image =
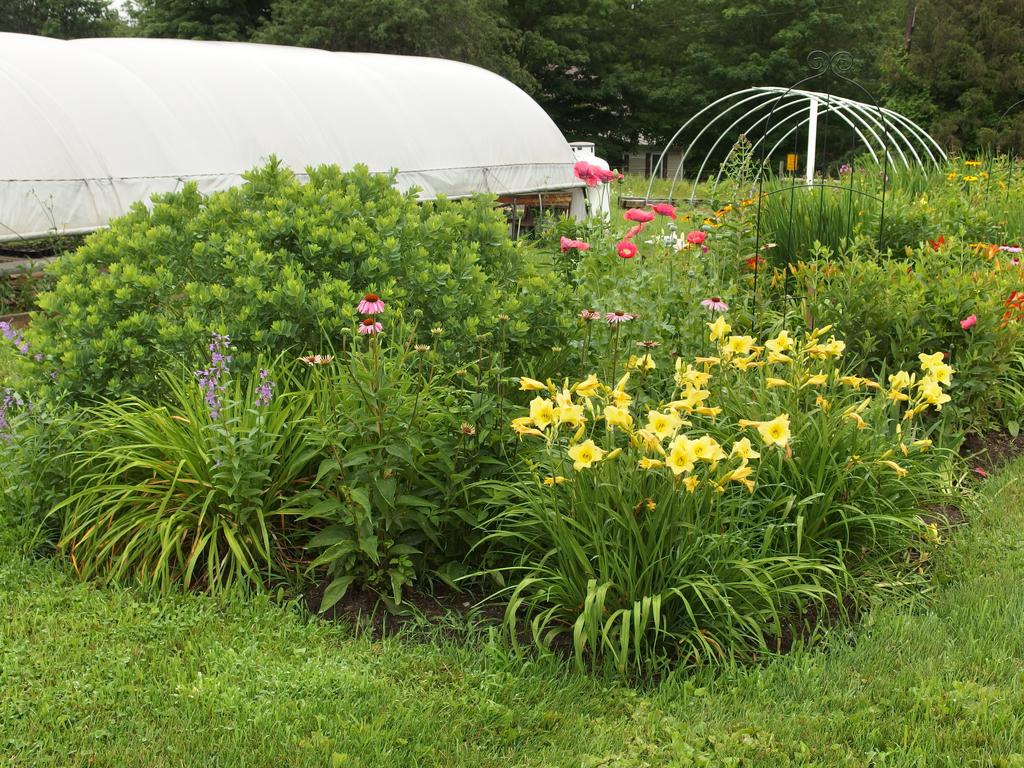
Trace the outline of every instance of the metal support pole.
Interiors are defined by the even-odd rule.
[[[806,168],[806,181],[808,185],[813,184],[815,175],[817,134],[818,110],[818,100],[815,96],[811,96],[809,100],[809,111],[808,134]]]

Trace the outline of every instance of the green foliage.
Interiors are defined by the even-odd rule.
[[[1024,111],[1019,109],[1002,119],[1003,112],[1020,99],[1024,88],[1024,57],[1018,42],[1024,34],[1024,21],[1018,0],[981,0],[966,4],[951,0],[931,0],[920,4],[904,67],[896,70],[890,86],[902,99],[903,106],[912,106],[916,100],[921,114],[910,113],[912,118],[927,118],[926,126],[940,143],[969,150],[1000,148],[1018,154],[1024,149]]]
[[[270,11],[270,0],[136,0],[128,9],[134,21],[133,32],[143,37],[233,41],[244,41],[250,38],[262,18]]]
[[[644,363],[635,365],[636,390],[627,394],[624,379],[613,388],[591,379],[560,390],[550,383],[551,401],[540,395],[530,403],[530,415],[512,423],[529,443],[519,478],[489,483],[494,511],[488,543],[507,565],[489,570],[504,586],[507,633],[516,639],[524,621],[539,647],[572,646],[578,666],[609,664],[620,674],[647,676],[666,667],[748,658],[779,634],[783,622],[806,605],[865,589],[864,569],[893,573],[922,527],[918,514],[929,505],[949,500],[950,455],[933,449],[919,414],[942,399],[927,395],[923,380],[935,376],[922,367],[920,385],[901,384],[882,394],[874,381],[846,377],[834,361],[844,346],[819,328],[799,343],[785,333],[767,342],[762,360],[751,337],[722,337],[712,361],[696,368],[679,360],[675,378],[666,380]],[[524,388],[543,389],[543,385],[524,381]]]
[[[1016,270],[995,271],[973,250],[952,242],[936,252],[928,245],[912,251],[910,256],[873,258],[860,250],[796,270],[805,312],[818,323],[834,323],[838,328],[858,329],[857,334],[849,334],[849,354],[861,363],[860,372],[875,376],[915,364],[919,351],[944,351],[958,374],[951,390],[955,401],[950,406],[955,421],[982,428],[1003,409],[996,386],[1010,374],[1015,352],[1022,340],[1019,322],[1004,322],[1005,301],[1013,290],[1020,290],[1020,277]],[[974,326],[965,330],[959,323],[973,315],[978,319]]]
[[[105,0],[6,0],[0,7],[0,31],[47,36],[65,39],[106,36],[125,32],[116,10]]]
[[[320,530],[306,546],[318,552],[313,567],[325,566],[329,581],[319,610],[328,610],[353,586],[377,591],[391,608],[401,605],[404,590],[434,574],[451,581],[476,534],[478,514],[465,485],[501,465],[489,451],[501,434],[493,431],[497,403],[488,391],[492,375],[483,359],[476,362],[474,371],[446,372],[436,352],[406,343],[382,343],[374,336],[358,340],[326,366],[311,365],[308,384],[313,400],[313,420],[308,439],[322,459],[314,481],[324,497],[305,514]]]
[[[59,383],[80,399],[158,394],[160,384],[151,371],[176,360],[196,368],[209,330],[220,328],[235,340],[240,365],[252,365],[257,354],[287,352],[297,355],[331,346],[353,326],[357,301],[363,291],[375,290],[390,304],[419,312],[421,334],[440,326],[455,352],[467,353],[477,335],[502,328],[514,350],[530,350],[557,337],[559,320],[546,309],[560,289],[538,275],[528,250],[512,243],[490,200],[421,202],[392,188],[393,176],[370,174],[364,166],[345,173],[329,166],[309,170],[306,184],[275,161],[246,175],[247,184],[203,198],[192,185],[158,198],[151,210],[140,205],[50,268],[57,285],[38,299],[43,310],[32,326],[33,344],[47,351],[59,367]]]
[[[537,84],[516,59],[515,52],[518,36],[508,23],[505,14],[505,0],[450,0],[442,4],[429,0],[334,0],[328,3],[317,0],[274,0],[271,4],[271,13],[254,37],[255,42],[292,45],[340,51],[354,51],[436,57],[466,62],[495,72],[530,90]]]
[[[263,378],[255,373],[221,381],[220,412],[215,419],[197,381],[166,376],[169,406],[157,406],[133,397],[104,403],[83,413],[79,448],[71,453],[74,465],[68,479],[69,495],[50,512],[60,531],[57,547],[81,577],[131,583],[137,581],[166,589],[175,585],[218,592],[233,587],[258,590],[294,575],[290,552],[296,545],[296,516],[306,511],[316,496],[308,487],[316,452],[306,444],[305,433],[310,402],[303,392],[276,393],[267,405],[258,402]]]

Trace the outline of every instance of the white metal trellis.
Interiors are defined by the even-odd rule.
[[[695,203],[697,187],[718,149],[725,142],[732,142],[740,135],[760,135],[752,148],[771,147],[763,156],[770,157],[794,132],[807,127],[805,176],[808,183],[813,182],[817,168],[817,124],[824,115],[834,115],[851,129],[875,161],[881,161],[880,155],[892,158],[906,167],[936,165],[946,160],[946,154],[938,143],[920,126],[896,111],[828,93],[771,86],[762,86],[740,90],[716,100],[690,117],[669,140],[655,164],[645,198],[650,201],[654,181],[672,149],[691,127],[701,126],[688,141],[672,177],[669,195],[673,200],[677,183],[684,178],[687,160],[702,141],[718,135],[698,165],[695,158],[690,166],[698,166],[688,200]],[[723,175],[720,169],[714,181],[716,187]]]

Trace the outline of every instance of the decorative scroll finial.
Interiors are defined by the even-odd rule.
[[[819,75],[823,75],[830,72],[842,76],[854,69],[854,61],[852,55],[846,51],[838,51],[832,54],[819,50],[814,50],[807,56],[807,63],[811,71]]]

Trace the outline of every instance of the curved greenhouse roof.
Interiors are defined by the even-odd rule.
[[[500,76],[463,63],[438,59],[326,51],[254,44],[121,38],[66,41],[0,32],[0,101],[5,107],[0,127],[0,241],[94,230],[153,194],[172,190],[193,179],[206,194],[241,183],[241,174],[274,154],[292,169],[333,162],[346,169],[361,162],[377,173],[397,167],[399,188],[418,187],[423,198],[463,196],[479,192],[506,194],[578,187],[572,150],[552,120],[527,94]]]

